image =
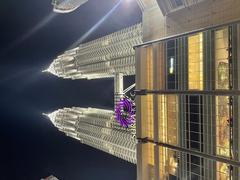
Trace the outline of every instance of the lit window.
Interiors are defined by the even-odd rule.
[[[170,150],[164,147],[159,147],[159,175],[160,179],[177,179],[177,170],[178,166],[177,157],[178,156],[177,152]]]
[[[217,96],[216,99],[216,142],[217,148],[216,146],[217,155],[228,157],[230,156],[230,148],[229,150],[230,144],[230,136],[229,117],[229,97],[227,96]]]
[[[229,165],[225,163],[217,162],[217,179],[222,180],[230,180],[230,176]]]
[[[170,59],[170,64],[169,73],[172,74],[174,73],[174,58],[172,56]]]
[[[178,103],[177,96],[173,95],[169,95],[165,96],[163,95],[159,95],[158,98],[158,112],[159,118],[158,116],[159,132],[159,139],[161,142],[168,143],[173,145],[177,145],[178,143],[178,107]]]
[[[194,90],[202,90],[203,88],[203,35],[202,33],[198,33],[198,34],[188,37],[188,73],[189,79],[188,83],[189,89]]]
[[[167,60],[167,89],[177,89],[178,87],[178,74],[177,70],[178,52],[177,45],[178,47],[178,41],[179,40],[175,39],[167,42]]]

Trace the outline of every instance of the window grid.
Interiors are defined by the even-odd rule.
[[[165,66],[157,67],[166,72],[164,79],[157,77],[154,83],[158,83],[154,87],[160,87],[159,84],[165,84],[167,88],[161,87],[152,93],[157,95],[157,107],[153,108],[153,113],[157,113],[158,131],[158,141],[171,145],[175,144],[168,140],[174,136],[167,136],[176,132],[180,143],[175,143],[180,147],[198,151],[204,154],[232,160],[238,161],[238,157],[232,155],[239,154],[239,147],[233,145],[233,141],[236,142],[238,137],[239,128],[232,122],[237,122],[239,114],[237,107],[239,107],[239,95],[214,95],[216,89],[218,93],[221,90],[232,92],[231,90],[238,90],[233,83],[238,81],[237,63],[234,55],[232,49],[236,48],[233,40],[234,35],[232,30],[235,26],[230,26],[193,34],[195,35],[185,36],[159,42],[165,49],[166,56],[161,56],[159,61],[164,61]],[[233,169],[233,165],[228,164],[212,159],[208,159],[201,157],[193,158],[188,154],[181,152],[177,156],[177,174],[183,178],[183,174],[188,175],[184,178],[193,179],[206,179],[208,171],[212,171],[211,174],[212,178],[224,180],[231,179],[238,179],[236,173],[238,173],[237,168]],[[158,94],[157,90],[179,90],[184,91],[189,91],[193,92],[195,90],[212,91],[213,95],[195,95],[171,94],[171,96],[175,96],[178,102],[171,100],[172,105],[167,101],[168,94]],[[169,171],[169,160],[166,152],[159,149],[159,155],[162,160],[159,160],[159,174],[165,179],[169,179],[171,174]],[[177,123],[177,131],[171,123],[173,122]]]
[[[203,33],[201,33],[188,37],[188,79],[189,77],[188,84],[188,88],[191,90],[203,90]]]

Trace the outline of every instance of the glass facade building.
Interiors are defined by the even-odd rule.
[[[136,101],[137,107],[137,132],[138,144],[137,148],[138,180],[178,179],[203,180],[224,180],[239,179],[240,175],[240,159],[239,155],[240,149],[239,143],[240,121],[239,99],[240,91],[240,65],[239,61],[240,51],[240,24],[235,23],[224,25],[171,37],[147,43],[136,47],[136,81],[137,97]]]
[[[137,146],[137,162],[138,180],[222,180],[240,180],[240,145],[239,141],[240,137],[240,112],[239,108],[240,104],[240,62],[240,0],[235,0],[137,0],[143,14],[143,23],[81,45],[57,57],[47,70],[56,76],[68,79],[92,79],[114,77],[115,83],[115,103],[123,93],[122,80],[124,76],[136,74],[136,99],[137,115],[136,132],[138,141]],[[109,146],[99,145],[99,139],[92,146],[100,149]],[[65,134],[79,138],[79,133],[70,134],[64,129]],[[134,52],[132,47],[141,43],[142,39],[145,43],[136,47]],[[116,134],[111,134],[108,139],[115,139]],[[104,135],[105,129],[97,134]],[[86,133],[87,127],[80,130]],[[90,122],[96,118],[91,116]],[[92,139],[89,139],[88,144],[92,143]],[[61,124],[58,128],[66,126]],[[107,152],[112,152],[107,147]]]

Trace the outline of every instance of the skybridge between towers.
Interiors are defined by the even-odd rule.
[[[61,78],[74,80],[79,79],[93,79],[114,78],[114,104],[117,108],[118,103],[124,96],[128,92],[136,86],[133,84],[124,90],[123,78],[126,76],[135,75],[135,52],[133,47],[141,43],[142,43],[142,24],[138,24],[127,28],[103,37],[80,45],[77,47],[66,51],[62,54],[56,57],[47,69],[42,72],[48,72],[56,76]],[[136,164],[136,141],[135,137],[136,133],[135,123],[127,128],[118,123],[114,111],[105,109],[73,107],[60,109],[48,114],[43,113],[43,115],[50,119],[54,126],[67,135],[78,140],[82,143],[103,151],[130,162]]]
[[[136,109],[136,125],[135,132],[137,139],[136,157],[137,167],[137,180],[177,180],[196,180],[240,180],[240,174],[240,113],[239,109],[240,101],[240,0],[136,0],[142,11],[142,25],[137,25],[111,35],[99,39],[82,45],[73,50],[67,51],[63,56],[59,56],[51,66],[48,71],[60,77],[72,79],[90,79],[115,77],[115,101],[124,94],[122,86],[122,77],[129,75],[136,75],[135,105]],[[134,53],[132,48],[136,44]]]

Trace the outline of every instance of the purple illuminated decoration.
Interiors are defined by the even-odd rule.
[[[135,105],[134,101],[129,98],[125,97],[121,99],[120,100],[117,104],[115,110],[115,116],[116,120],[120,123],[120,125],[126,128],[127,128],[135,123]]]

